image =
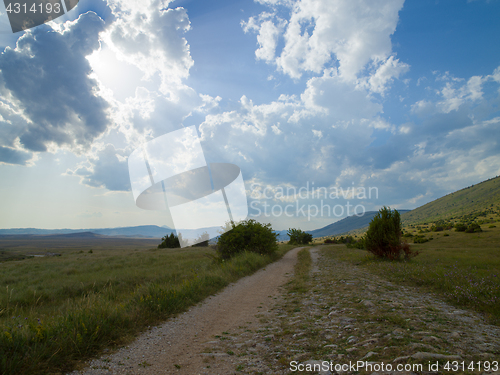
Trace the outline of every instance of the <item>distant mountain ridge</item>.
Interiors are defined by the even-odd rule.
[[[307,232],[312,234],[313,238],[339,235],[350,231],[367,227],[373,218],[379,211],[366,211],[363,216],[358,216],[354,215],[350,216],[331,224],[319,229],[313,230]],[[397,211],[402,215],[405,213],[410,212],[410,210],[398,209]]]
[[[141,226],[124,227],[112,228],[80,229],[48,229],[26,228],[0,229],[0,235],[75,235],[85,233],[92,233],[98,235],[121,237],[134,237],[157,238],[161,238],[175,231],[167,226],[146,225]]]
[[[144,225],[142,226],[123,227],[111,228],[81,229],[48,229],[24,228],[0,229],[0,235],[30,235],[45,236],[49,235],[64,236],[75,238],[85,236],[89,237],[91,234],[103,236],[145,238],[161,238],[176,231],[166,226]],[[368,211],[362,216],[350,216],[321,228],[306,232],[312,234],[313,238],[329,236],[334,236],[358,229],[368,226],[373,217],[377,214],[378,211]],[[289,238],[287,234],[287,230],[275,231],[278,235],[278,241],[287,241]],[[208,233],[215,237],[219,228],[206,228]],[[402,214],[409,212],[411,210],[397,210]],[[191,230],[180,230],[187,234]]]

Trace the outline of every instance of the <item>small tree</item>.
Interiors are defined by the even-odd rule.
[[[162,242],[158,245],[158,248],[180,248],[180,244],[179,239],[173,232],[169,235],[166,235],[166,236],[162,238]]]
[[[289,244],[298,245],[303,245],[308,244],[312,241],[313,237],[312,234],[301,231],[303,230],[290,228],[287,233],[289,237]]]
[[[385,258],[393,260],[398,259],[403,255],[407,259],[412,257],[418,255],[418,252],[412,251],[407,243],[401,240],[401,226],[400,215],[397,210],[392,211],[390,208],[384,206],[372,220],[369,225],[369,228],[365,237],[365,248],[379,258]]]
[[[222,234],[219,238],[217,244],[217,251],[221,259],[228,259],[238,253],[245,251],[255,252],[261,254],[272,254],[278,249],[277,240],[277,235],[271,227],[271,224],[262,224],[252,219],[240,222],[238,225],[231,224],[232,229]],[[227,224],[224,228],[227,229]]]

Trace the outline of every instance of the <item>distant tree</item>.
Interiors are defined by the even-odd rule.
[[[402,256],[407,259],[412,257],[418,255],[418,252],[412,251],[407,243],[401,240],[401,222],[399,212],[384,206],[373,218],[366,233],[364,242],[365,248],[377,257],[394,260],[398,259]]]
[[[287,233],[289,237],[289,244],[298,245],[303,245],[308,244],[312,241],[313,237],[312,234],[301,231],[303,230],[298,229],[290,228]]]
[[[166,235],[166,236],[162,238],[162,242],[158,245],[158,248],[180,248],[180,242],[178,237],[174,235],[173,231],[170,235]]]

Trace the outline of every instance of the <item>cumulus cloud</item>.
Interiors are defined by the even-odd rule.
[[[115,148],[97,146],[89,153],[87,162],[71,173],[81,177],[81,183],[91,186],[102,186],[112,190],[129,190],[128,170],[121,160],[141,144],[161,135],[181,128],[190,117],[201,116],[200,123],[206,113],[217,107],[220,99],[197,93],[194,89],[184,83],[193,64],[185,34],[191,27],[185,8],[168,8],[172,1],[149,0],[140,2],[129,0],[108,0],[113,16],[113,21],[100,35],[104,48],[93,55],[89,61],[97,67],[108,66],[111,61],[121,61],[123,66],[131,66],[143,76],[135,82],[135,94],[123,96],[115,95],[114,90],[119,90],[119,86],[101,75],[107,72],[97,69],[96,78],[100,88],[111,105],[110,116],[114,125],[114,132],[118,133],[118,142],[115,134],[101,137],[101,144],[112,143]],[[117,171],[123,172],[125,180],[115,178]],[[107,179],[107,169],[113,178]]]
[[[392,49],[390,37],[395,31],[398,20],[398,14],[405,0],[379,0],[375,1],[363,0],[337,0],[333,1],[313,0],[280,1],[272,0],[259,0],[260,3],[272,6],[283,5],[289,7],[291,14],[286,24],[278,19],[274,25],[267,17],[260,17],[260,23],[253,17],[244,26],[259,31],[259,37],[267,42],[260,44],[259,50],[265,46],[275,46],[278,28],[276,24],[283,24],[281,36],[284,40],[284,47],[273,61],[279,69],[293,78],[300,78],[304,72],[319,73],[326,67],[338,65],[339,75],[353,81],[369,62],[386,61],[391,54]],[[379,76],[387,74],[391,64],[396,69],[397,60],[391,59],[385,69],[379,72]],[[271,62],[270,53],[261,53],[260,58]],[[401,63],[394,73],[398,76],[405,68]],[[272,27],[274,33],[268,33]],[[375,85],[380,92],[380,87]]]
[[[332,178],[341,174],[342,170],[361,161],[353,154],[352,150],[365,148],[372,142],[371,135],[374,129],[381,120],[377,117],[382,107],[370,101],[366,90],[343,81],[339,83],[340,78],[328,75],[310,80],[306,89],[300,98],[283,95],[276,101],[266,104],[256,105],[247,97],[240,98],[240,107],[232,111],[207,116],[205,121],[200,125],[200,131],[206,146],[207,156],[210,160],[224,160],[231,161],[242,167],[246,179],[258,178],[273,183],[287,183],[296,184],[303,180],[311,179],[331,183]]]
[[[278,100],[265,104],[256,105],[248,97],[241,97],[239,108],[206,117],[200,129],[206,145],[207,154],[211,160],[224,160],[233,162],[241,167],[247,180],[270,186],[303,186],[306,181],[314,181],[317,186],[350,186],[353,182],[362,186],[378,186],[380,194],[379,201],[394,207],[410,208],[459,188],[468,183],[488,178],[500,172],[498,165],[500,146],[497,141],[500,137],[499,118],[491,117],[497,110],[499,82],[495,80],[497,69],[492,75],[462,79],[449,78],[437,81],[438,87],[413,104],[408,116],[411,120],[401,124],[394,123],[384,116],[382,104],[375,102],[371,96],[374,91],[372,87],[345,80],[332,69],[320,77],[309,78],[303,93],[299,97],[282,95]],[[456,96],[462,102],[451,111],[444,105]],[[375,209],[377,202],[370,202],[366,206]],[[455,90],[446,94],[447,87]]]
[[[130,183],[128,169],[127,157],[131,150],[117,149],[111,144],[106,145],[96,145],[97,149],[94,153],[86,162],[79,166],[74,170],[68,170],[66,174],[80,177],[82,183],[92,187],[102,187],[112,191],[126,191],[130,190]]]
[[[2,71],[0,85],[0,163],[29,164],[34,152],[46,150],[55,145],[87,150],[87,160],[67,171],[86,185],[116,191],[129,191],[130,185],[126,160],[131,151],[143,142],[187,125],[198,123],[207,162],[232,162],[241,167],[246,182],[259,181],[271,185],[302,186],[305,181],[315,181],[317,186],[349,186],[353,184],[380,187],[380,203],[413,205],[460,186],[462,176],[472,179],[488,178],[498,162],[499,120],[490,116],[497,108],[500,67],[488,76],[457,78],[448,73],[435,75],[433,87],[415,100],[403,124],[395,122],[383,113],[391,83],[409,71],[409,64],[399,60],[392,50],[390,38],[396,27],[403,0],[257,0],[268,7],[266,11],[241,23],[244,32],[256,34],[256,58],[269,63],[288,76],[297,79],[305,76],[293,95],[283,94],[277,99],[258,105],[256,99],[243,95],[238,102],[219,109],[220,98],[201,94],[185,84],[193,63],[187,38],[190,22],[185,9],[168,7],[173,1],[148,0],[144,2],[108,0],[115,19],[108,26],[89,14],[55,32],[46,26],[25,34],[16,47],[0,57]],[[105,93],[110,89],[89,72],[93,65],[85,57],[99,50],[99,37],[110,51],[142,74],[136,89],[119,100]],[[22,79],[36,81],[31,70],[39,66],[45,67],[48,78],[42,82],[50,88],[41,96],[41,83],[34,84],[36,95],[9,78],[26,72]],[[60,73],[58,65],[49,67],[48,53],[58,57],[65,53],[61,65],[71,65],[76,72],[70,77]],[[48,100],[64,104],[55,109]],[[49,40],[53,50],[42,50]],[[270,75],[274,81],[279,73]]]
[[[435,90],[436,96],[434,100],[424,99],[419,100],[411,106],[411,113],[424,117],[439,113],[449,113],[459,111],[465,107],[469,110],[474,106],[480,103],[483,107],[488,105],[488,101],[492,99],[484,100],[484,87],[486,83],[500,83],[499,77],[497,77],[499,69],[497,68],[491,75],[481,76],[473,76],[466,80],[462,78],[458,78],[451,75],[447,72],[441,75],[436,73],[436,82],[443,85]],[[490,97],[496,93],[490,93]],[[487,114],[492,110],[486,110]],[[494,106],[496,104],[490,103]]]
[[[383,61],[373,74],[368,78],[367,82],[371,91],[383,95],[387,89],[388,84],[392,82],[394,78],[399,78],[399,76],[405,73],[409,70],[409,65],[401,62],[393,56],[391,56],[385,61]]]
[[[32,153],[19,149],[1,146],[0,147],[0,163],[26,165],[32,157]]]
[[[257,41],[259,46],[255,53],[257,58],[271,63],[274,60],[279,37],[287,21],[277,18],[278,23],[276,25],[270,18],[274,15],[264,12],[257,17],[250,17],[247,22],[242,22],[242,26],[245,33],[252,31],[258,31]]]
[[[469,79],[465,84],[458,83],[454,81],[447,82],[445,86],[441,91],[441,94],[444,100],[438,103],[438,106],[441,111],[447,113],[458,110],[460,106],[466,102],[474,102],[481,99],[483,94],[481,87],[484,81],[483,77],[475,76]]]
[[[0,57],[0,66],[3,90],[10,95],[3,99],[4,108],[18,109],[18,121],[25,120],[24,124],[18,130],[17,136],[25,150],[38,152],[47,150],[49,146],[66,147],[73,149],[87,149],[93,140],[105,132],[108,125],[106,110],[108,106],[107,102],[96,93],[96,82],[88,77],[91,69],[85,57],[99,47],[98,34],[104,27],[103,21],[94,13],[90,12],[80,16],[78,20],[68,24],[61,32],[55,31],[46,25],[31,30],[20,37],[14,49],[7,47]]]
[[[116,19],[111,26],[102,36],[104,42],[117,53],[119,58],[136,66],[145,73],[145,79],[149,78],[158,73],[161,80],[160,92],[170,95],[175,95],[170,89],[170,85],[181,85],[184,78],[188,77],[190,68],[194,64],[189,51],[189,45],[183,34],[190,29],[190,22],[186,10],[180,7],[173,9],[168,7],[172,0],[148,0],[139,2],[131,0],[124,1],[110,0],[108,2]]]

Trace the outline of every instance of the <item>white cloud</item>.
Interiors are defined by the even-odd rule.
[[[130,152],[130,150],[117,149],[111,144],[96,144],[94,154],[89,157],[87,161],[81,164],[74,170],[68,170],[65,174],[79,176],[82,183],[88,186],[95,187],[103,187],[111,191],[123,191],[130,190],[130,183],[128,171],[128,165],[126,157]]]
[[[435,105],[429,101],[424,99],[418,101],[411,106],[411,113],[417,114],[420,115],[426,115],[431,113],[435,111]]]
[[[175,95],[169,86],[173,85],[177,86],[182,84],[182,79],[187,78],[193,63],[190,53],[188,44],[183,34],[190,29],[190,22],[186,10],[180,7],[173,9],[167,7],[173,0],[147,0],[143,1],[125,0],[109,0],[109,4],[112,10],[116,20],[106,32],[102,34],[103,40],[117,55],[121,59],[138,67],[145,75],[144,79],[148,79],[158,73],[161,80],[160,91],[167,95]]]
[[[490,77],[495,81],[499,83],[500,83],[500,66],[498,67],[497,67],[491,76],[488,77]]]
[[[316,138],[321,139],[323,136],[322,131],[318,130],[312,129],[312,131],[315,137],[318,137]]]
[[[469,79],[466,83],[458,83],[455,81],[447,82],[444,88],[440,92],[444,100],[438,103],[438,107],[442,112],[447,113],[458,110],[460,106],[467,102],[475,102],[481,99],[483,95],[482,90],[482,85],[485,79],[483,77],[475,76]]]
[[[491,75],[481,76],[473,76],[466,80],[462,78],[453,77],[447,72],[441,76],[435,72],[436,77],[436,82],[444,82],[444,85],[436,90],[438,98],[433,101],[426,99],[419,100],[411,106],[411,113],[423,116],[428,116],[435,113],[449,113],[458,111],[465,106],[471,106],[484,101],[484,95],[483,91],[485,83],[489,81],[500,83],[500,68],[497,68]]]
[[[272,6],[281,5],[289,6],[291,13],[290,18],[283,30],[283,36],[285,44],[280,54],[276,57],[274,62],[279,69],[293,78],[300,78],[304,72],[310,72],[319,73],[330,64],[338,61],[339,73],[343,78],[354,80],[363,68],[371,61],[385,61],[391,54],[392,49],[390,37],[395,31],[398,20],[398,12],[402,8],[404,0],[380,0],[376,1],[362,0],[298,0],[294,1],[258,1]],[[253,27],[260,30],[259,26],[255,26],[256,20],[252,18]],[[266,60],[269,60],[270,54],[266,54]],[[261,21],[261,25],[270,20]],[[401,73],[402,64],[400,69],[397,74]],[[275,32],[272,39],[276,38]]]
[[[246,179],[258,178],[269,183],[289,183],[296,184],[303,180],[328,181],[334,176],[340,175],[345,168],[353,167],[363,159],[362,155],[351,157],[353,149],[362,150],[372,142],[371,136],[374,127],[392,130],[393,126],[377,117],[383,107],[370,101],[367,91],[355,85],[342,81],[338,76],[327,76],[311,79],[300,99],[283,95],[276,101],[266,104],[257,105],[245,96],[241,98],[239,108],[234,110],[208,116],[200,126],[200,130],[206,149],[208,159],[232,161],[242,168]],[[250,162],[241,159],[238,155],[244,155]]]
[[[247,22],[242,22],[241,24],[245,33],[252,31],[258,31],[257,40],[259,47],[255,53],[257,58],[269,62],[273,61],[275,57],[275,53],[279,37],[286,23],[283,19],[277,18],[278,24],[276,25],[271,19],[273,15],[266,12],[262,12],[257,19],[251,16]]]
[[[399,78],[399,76],[409,70],[409,65],[401,62],[393,56],[390,56],[386,61],[382,62],[374,74],[369,77],[368,82],[369,87],[372,92],[375,92],[383,95],[387,89],[387,85],[392,82],[394,78]]]

